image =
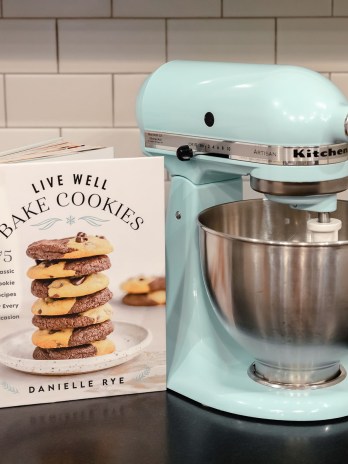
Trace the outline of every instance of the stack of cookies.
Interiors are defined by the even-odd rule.
[[[80,231],[75,237],[38,241],[29,245],[27,249],[27,255],[36,260],[36,265],[30,267],[27,273],[29,278],[34,279],[31,286],[31,293],[38,298],[32,306],[33,317],[32,322],[38,329],[33,333],[32,342],[36,347],[33,353],[34,360],[59,360],[83,358],[108,354],[115,350],[114,343],[106,337],[114,330],[110,319],[112,311],[109,301],[112,297],[112,292],[108,289],[109,279],[102,271],[109,269],[111,265],[108,255],[113,249],[109,241],[104,236],[90,236]]]
[[[155,277],[137,276],[139,277],[134,277],[127,280],[121,284],[121,290],[126,293],[122,300],[123,303],[130,306],[151,306],[164,305],[166,302],[166,286],[165,277]]]

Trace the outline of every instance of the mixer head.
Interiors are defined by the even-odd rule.
[[[182,175],[197,184],[206,182],[206,172],[242,175],[249,175],[252,189],[270,196],[272,200],[289,204],[293,207],[323,212],[336,210],[336,194],[348,188],[348,103],[344,96],[330,81],[319,74],[304,68],[287,66],[175,61],[163,65],[145,82],[138,99],[137,107],[138,121],[143,137],[144,152],[150,156],[165,155],[168,170],[174,175]],[[196,171],[205,171],[204,179]]]

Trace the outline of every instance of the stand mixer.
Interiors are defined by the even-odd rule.
[[[173,61],[162,66],[147,79],[138,95],[137,116],[142,135],[144,153],[149,156],[164,156],[166,167],[171,175],[171,189],[167,212],[166,236],[167,280],[167,354],[168,388],[212,408],[240,415],[266,419],[304,421],[332,419],[348,415],[348,382],[344,365],[348,366],[348,286],[345,279],[348,274],[348,204],[337,200],[337,193],[348,188],[348,102],[339,90],[326,78],[307,69],[289,66]],[[251,188],[266,195],[264,200],[242,200],[242,176],[249,176]]]

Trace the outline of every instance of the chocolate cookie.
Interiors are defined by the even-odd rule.
[[[90,357],[106,355],[111,353],[115,351],[115,346],[113,342],[109,339],[105,339],[88,344],[75,347],[51,349],[47,349],[36,347],[33,353],[33,358],[37,360],[61,360],[78,359]]]
[[[49,261],[45,260],[40,262],[36,265],[29,268],[27,272],[27,276],[32,279],[45,279],[84,276],[110,269],[111,265],[109,257],[105,255],[99,255],[101,256],[96,256],[74,260],[64,260],[60,261],[54,260]]]
[[[131,278],[121,284],[121,288],[125,293],[134,294],[143,294],[160,290],[165,290],[166,286],[165,277],[150,277],[141,276],[137,277]]]
[[[32,313],[37,315],[48,316],[56,316],[79,313],[102,305],[108,302],[113,296],[112,292],[107,288],[104,289],[92,294],[76,298],[55,299],[49,298],[39,299],[35,301],[32,307]]]
[[[163,290],[159,290],[157,291],[144,294],[128,294],[123,297],[122,302],[127,305],[132,306],[151,306],[164,305],[166,302],[166,292]]]
[[[73,329],[72,328],[60,330],[38,330],[33,333],[32,338],[33,344],[41,348],[50,349],[72,347],[88,344],[92,342],[105,339],[113,330],[113,323],[108,319],[107,321],[85,327]]]
[[[112,312],[111,306],[107,302],[107,304],[77,314],[73,314],[64,316],[42,316],[34,315],[32,322],[35,326],[42,330],[60,330],[68,328],[72,328],[85,327],[94,324],[100,323],[110,319]]]
[[[91,274],[91,275],[73,278],[51,279],[33,280],[31,287],[31,291],[34,296],[41,298],[68,298],[88,295],[94,293],[107,287],[109,283],[109,280],[107,276],[101,273]]]
[[[113,248],[109,241],[103,236],[92,236],[80,231],[75,237],[69,237],[60,239],[42,240],[33,243],[29,245],[26,252],[29,257],[38,260],[46,260],[77,259],[92,256],[108,254],[113,251]]]

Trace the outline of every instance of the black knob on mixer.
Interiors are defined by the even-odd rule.
[[[193,156],[193,150],[187,145],[183,145],[178,148],[176,152],[177,158],[182,161],[189,161]]]

